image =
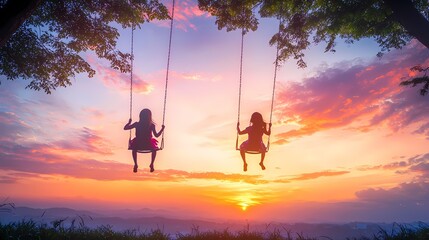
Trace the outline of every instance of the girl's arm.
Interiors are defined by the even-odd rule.
[[[161,135],[165,128],[165,125],[162,125],[162,127],[159,132],[156,132],[155,127],[153,124],[152,133],[153,133],[155,137],[159,137]]]
[[[268,132],[265,126],[264,131],[264,132],[266,135],[270,135],[271,133],[271,128],[272,124],[270,123],[269,122],[269,127]]]
[[[135,127],[134,124],[131,124],[132,120],[130,118],[128,122],[124,127],[124,130],[128,130],[134,128]]]
[[[245,130],[241,131],[239,125],[241,124],[237,123],[237,131],[239,135],[246,134],[248,133],[248,129],[246,128]]]

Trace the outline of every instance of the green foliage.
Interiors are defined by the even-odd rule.
[[[5,75],[10,81],[20,78],[32,80],[27,87],[36,90],[44,90],[47,94],[58,87],[64,87],[71,84],[71,79],[75,78],[77,74],[86,73],[89,77],[93,77],[95,72],[81,54],[88,51],[93,51],[99,58],[108,60],[113,68],[122,72],[130,72],[130,54],[119,51],[116,47],[119,32],[115,26],[126,28],[133,26],[140,27],[144,22],[156,19],[169,19],[167,8],[157,0],[90,0],[45,0],[18,29],[0,50],[0,75]],[[0,1],[0,8],[4,6]]]
[[[225,28],[229,31],[236,29],[256,30],[258,26],[257,12],[261,18],[276,18],[281,19],[280,31],[271,38],[270,45],[278,44],[280,51],[279,60],[284,61],[291,57],[296,60],[299,67],[307,67],[304,58],[304,51],[312,44],[326,43],[325,51],[335,51],[335,43],[338,38],[342,39],[349,43],[364,38],[373,38],[379,43],[382,52],[394,48],[402,48],[411,38],[409,32],[395,19],[392,11],[386,4],[386,0],[361,0],[357,1],[341,0],[337,1],[315,0],[289,0],[285,1],[267,0],[242,0],[238,1],[226,0],[198,0],[200,9],[207,11],[216,18],[216,23],[220,29]],[[422,0],[411,1],[414,8],[427,18],[428,14],[429,2]]]

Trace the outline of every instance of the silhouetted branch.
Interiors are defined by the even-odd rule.
[[[419,72],[425,74],[422,76],[416,77],[409,80],[403,81],[399,84],[402,86],[410,86],[415,87],[418,85],[424,84],[423,85],[423,86],[420,90],[420,94],[423,96],[427,95],[427,94],[429,90],[429,77],[427,76],[426,75],[429,69],[429,67],[424,68],[420,65],[417,65],[409,69],[412,71]]]

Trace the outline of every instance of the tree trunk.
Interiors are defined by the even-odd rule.
[[[0,8],[0,48],[4,46],[13,34],[24,22],[32,13],[39,5],[43,0],[8,0],[3,7]]]
[[[429,22],[414,6],[411,0],[384,0],[385,4],[393,10],[393,15],[396,20],[403,26],[410,35],[414,37],[429,49]]]

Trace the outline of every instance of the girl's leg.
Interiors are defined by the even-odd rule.
[[[132,150],[132,155],[134,163],[134,165],[133,172],[137,172],[138,165],[137,162],[137,152],[136,150]]]
[[[265,152],[263,152],[265,151],[261,152],[261,160],[259,164],[260,165],[262,170],[265,170],[265,167],[263,162],[265,157]]]
[[[157,152],[155,151],[156,150],[152,151],[151,157],[150,172],[154,172],[154,163],[156,156]]]
[[[247,163],[245,157],[245,150],[241,149],[240,150],[240,154],[242,158],[243,162],[243,171],[247,171]]]

